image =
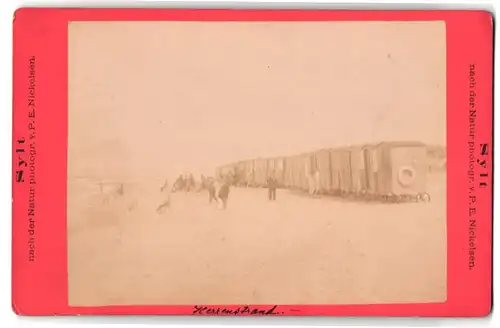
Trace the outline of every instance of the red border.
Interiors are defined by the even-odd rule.
[[[14,310],[17,314],[30,315],[113,314],[167,314],[188,315],[193,313],[193,306],[121,306],[78,308],[68,306],[66,231],[66,164],[67,130],[67,21],[150,21],[154,20],[199,21],[332,21],[362,20],[404,21],[441,20],[446,22],[447,40],[447,80],[448,204],[448,295],[446,303],[433,304],[278,306],[283,315],[382,316],[485,316],[491,311],[492,181],[491,151],[485,157],[488,161],[489,187],[477,190],[477,244],[476,267],[469,271],[468,178],[469,84],[469,67],[473,62],[476,72],[477,114],[477,143],[492,143],[492,76],[493,30],[491,13],[479,11],[385,11],[211,10],[121,9],[71,9],[23,8],[16,11],[14,23],[14,112],[13,128],[14,138],[28,137],[28,62],[31,55],[36,55],[37,115],[36,119],[37,175],[36,218],[37,258],[35,262],[28,262],[28,203],[29,183],[15,183],[18,152],[13,151],[13,285],[12,293]]]

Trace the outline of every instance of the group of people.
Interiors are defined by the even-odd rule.
[[[201,179],[201,184],[197,190],[199,192],[207,189],[209,197],[209,202],[212,203],[213,201],[221,203],[223,208],[226,209],[230,190],[231,182],[228,177],[222,177],[217,180],[211,177],[204,177],[202,174]],[[160,188],[160,192],[162,201],[161,202],[157,209],[157,213],[163,213],[166,209],[170,208],[171,202],[171,193],[178,191],[187,191],[195,190],[196,182],[191,174],[187,178],[181,175],[176,180],[171,189],[167,179]]]
[[[214,201],[218,202],[220,200],[222,204],[223,209],[226,209],[232,183],[230,178],[226,176],[227,177],[222,177],[218,180],[210,177],[203,180],[203,185],[206,190],[207,188],[209,199],[209,203],[212,203]],[[270,201],[276,201],[276,191],[278,186],[278,182],[276,178],[271,175],[267,180],[268,193],[268,197]]]
[[[228,177],[222,177],[218,180],[211,177],[205,178],[203,176],[202,187],[208,191],[209,203],[211,203],[214,201],[218,202],[220,200],[222,204],[223,209],[227,209],[227,202],[229,197],[231,182]]]
[[[166,179],[160,189],[161,198],[161,202],[156,211],[159,213],[163,213],[166,209],[170,208],[171,202],[171,192],[184,191],[188,192],[195,189],[196,183],[194,178],[192,174],[187,175],[179,175],[172,186],[171,188],[168,182],[168,179]]]
[[[208,193],[208,199],[209,203],[214,203],[212,202],[220,203],[223,209],[227,208],[228,201],[232,184],[231,176],[222,176],[217,179],[210,177],[201,176],[201,184],[198,191],[206,190]],[[188,191],[193,187],[194,183],[189,180],[191,179],[185,180],[181,175],[174,184],[172,188],[169,188],[168,180],[165,180],[164,184],[160,187],[160,192],[162,195],[162,201],[156,212],[161,213],[170,207],[170,193],[180,190],[184,190]],[[278,185],[278,181],[272,174],[267,180],[268,194],[269,201],[276,201],[276,192]]]
[[[186,175],[188,174],[184,175],[181,174],[176,180],[172,188],[172,192],[183,191],[189,192],[190,191],[194,190],[196,187],[196,182],[193,175],[192,174]]]

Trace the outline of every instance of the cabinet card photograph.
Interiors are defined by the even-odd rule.
[[[68,23],[68,116],[67,195],[68,288],[69,306],[156,305],[232,305],[236,304],[325,305],[439,303],[447,300],[446,164],[446,27],[444,21],[390,21],[270,22],[78,21]]]

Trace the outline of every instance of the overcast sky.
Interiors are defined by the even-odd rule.
[[[321,148],[388,140],[414,140],[444,145],[446,138],[445,26],[443,22],[391,23],[368,22],[298,23],[239,23],[96,22],[70,24],[69,53],[69,171],[73,175],[92,174],[107,177],[116,176],[137,179],[144,175],[153,176],[174,175],[184,170],[212,173],[215,166],[242,159],[264,156],[288,155]]]

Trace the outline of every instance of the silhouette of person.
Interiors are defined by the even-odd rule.
[[[226,178],[222,183],[221,187],[220,188],[218,196],[221,201],[222,201],[223,209],[226,209],[227,207],[227,203],[229,195],[230,189],[230,183],[229,179]]]
[[[313,176],[314,182],[314,195],[318,195],[319,194],[321,185],[320,174],[319,170],[316,169]]]
[[[276,177],[275,179],[274,174],[268,177],[270,178],[267,179],[268,193],[268,198],[273,201],[276,200],[276,196],[277,182]]]
[[[193,174],[189,174],[188,183],[188,191],[190,191],[195,188],[195,184],[196,184]]]
[[[213,200],[217,201],[216,193],[215,180],[211,177],[209,177],[205,179],[205,186],[208,191],[209,195],[209,203],[212,203]]]
[[[182,175],[179,175],[179,176],[174,183],[173,187],[172,188],[172,192],[182,191],[184,188],[184,180]]]

